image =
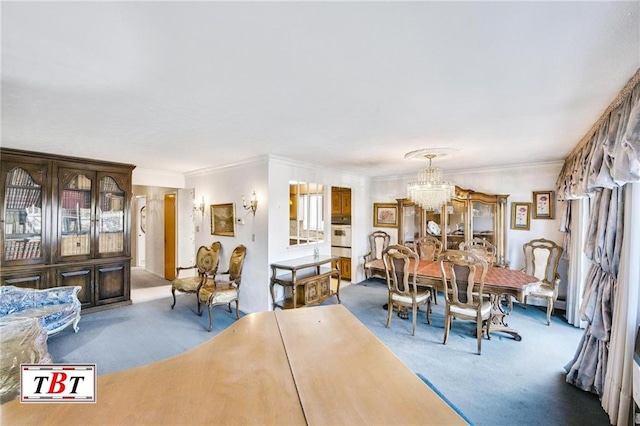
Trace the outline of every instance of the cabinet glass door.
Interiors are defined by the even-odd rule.
[[[3,215],[4,219],[2,232],[4,236],[3,261],[28,260],[37,260],[42,258],[42,187],[32,179],[31,175],[23,168],[17,167],[8,172]]]
[[[473,217],[472,226],[473,238],[480,238],[489,241],[491,244],[496,245],[494,223],[496,203],[485,203],[478,201],[472,201],[472,207]]]
[[[91,251],[90,238],[91,240],[91,225],[92,221],[91,206],[92,180],[84,174],[76,174],[70,179],[61,192],[61,207],[60,211],[61,217],[61,231],[60,250],[61,256],[67,256],[88,255]]]
[[[418,205],[411,204],[404,206],[401,213],[403,215],[402,222],[402,240],[401,244],[412,247],[416,239],[420,237],[421,227],[421,209]]]
[[[112,177],[107,176],[100,179],[99,187],[98,224],[98,239],[99,243],[98,250],[99,253],[109,253],[122,252],[124,249],[124,216],[125,194]]]
[[[447,217],[446,228],[442,230],[446,233],[446,250],[458,250],[460,243],[464,242],[467,238],[465,234],[465,230],[467,222],[467,201],[452,199],[446,206]]]

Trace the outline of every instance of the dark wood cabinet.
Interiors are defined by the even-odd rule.
[[[0,270],[0,284],[37,288],[74,285],[82,287],[79,297],[84,310],[97,310],[109,305],[130,303],[131,180],[133,165],[7,149],[2,149],[0,203],[3,207],[0,234],[1,265]]]

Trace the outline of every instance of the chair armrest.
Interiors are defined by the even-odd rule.
[[[370,261],[373,260],[372,257],[372,252],[370,252],[368,253],[363,256],[365,264],[366,263]]]
[[[176,267],[176,277],[178,277],[180,273],[180,271],[184,271],[194,269],[198,268],[197,267],[197,265],[192,265],[194,266],[180,267]]]

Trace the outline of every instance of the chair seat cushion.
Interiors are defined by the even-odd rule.
[[[187,293],[195,293],[200,283],[200,277],[197,276],[193,277],[188,277],[172,280],[172,288],[179,291]]]
[[[413,304],[411,296],[404,296],[397,294],[391,293],[392,301],[401,303],[406,304]],[[428,292],[423,292],[417,293],[416,298],[416,302],[419,304],[423,303],[429,298],[431,293],[427,291]]]
[[[476,317],[476,310],[472,308],[465,308],[457,306],[452,305],[450,308],[450,312],[455,315],[459,315],[474,318]],[[483,318],[489,315],[492,307],[491,302],[485,299],[483,299],[481,310],[481,315]]]
[[[536,284],[529,286],[525,293],[527,296],[547,298],[552,298],[554,295],[554,290],[547,285],[541,282],[536,283]]]
[[[232,283],[228,284],[216,284],[216,286],[206,285],[202,287],[199,294],[200,302],[202,303],[214,305],[219,304],[227,304],[237,299],[238,297],[238,291],[236,286]]]

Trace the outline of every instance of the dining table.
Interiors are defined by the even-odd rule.
[[[523,303],[526,289],[540,281],[538,278],[527,274],[523,271],[493,266],[489,266],[484,281],[483,293],[489,294],[492,304],[492,310],[490,320],[490,332],[501,332],[511,335],[515,341],[521,341],[522,337],[516,329],[508,325],[506,318],[511,312],[503,307],[502,302],[503,296],[512,297]],[[440,291],[445,291],[444,287],[440,265],[438,261],[422,259],[418,261],[416,285],[421,286],[434,286]],[[385,267],[382,258],[371,263],[371,268],[381,270],[384,274]],[[478,269],[476,279],[479,280],[481,273]],[[411,263],[408,270],[413,271],[413,267]]]

